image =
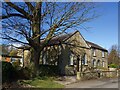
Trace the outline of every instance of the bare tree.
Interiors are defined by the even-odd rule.
[[[108,63],[111,64],[119,65],[119,59],[120,59],[119,55],[118,46],[116,45],[112,45],[109,52],[108,59]]]
[[[39,64],[39,62],[40,54],[44,47],[47,46],[47,45],[52,38],[53,37],[57,36],[63,33],[67,30],[83,27],[82,24],[86,23],[95,18],[96,18],[96,13],[95,15],[94,8],[95,8],[93,3],[75,2],[69,2],[65,3],[51,2],[10,2],[6,2],[9,0],[5,0],[5,2],[2,2],[2,10],[3,12],[1,17],[2,19],[2,27],[3,29],[1,35],[3,39],[7,40],[11,43],[12,42],[16,42],[29,45],[32,49],[32,54],[35,56],[31,59],[34,60],[34,63],[37,71]]]

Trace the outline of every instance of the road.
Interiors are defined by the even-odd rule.
[[[92,80],[82,81],[75,83],[67,85],[66,84],[66,88],[118,88],[118,78],[114,79],[106,79]],[[120,81],[119,84],[120,86]]]

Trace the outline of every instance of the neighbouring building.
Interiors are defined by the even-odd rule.
[[[0,61],[3,61],[12,63],[18,61],[20,62],[20,66],[23,66],[22,59],[24,59],[20,56],[12,56],[4,54],[0,55]]]
[[[23,58],[20,56],[14,54],[10,54],[11,49],[12,50],[16,50],[14,49],[16,48],[10,45],[6,45],[2,44],[4,45],[0,45],[0,61],[3,61],[12,63],[17,62],[21,67],[23,64]]]
[[[107,70],[108,66],[108,61],[107,59],[108,55],[108,51],[102,47],[98,45],[91,42],[85,40],[83,36],[81,35],[79,31],[75,31],[74,33],[67,34],[55,37],[54,37],[50,40],[48,45],[44,49],[41,54],[40,59],[40,64],[55,65],[56,65],[60,68],[59,69],[60,74],[64,75],[68,74],[66,75],[76,74],[76,69],[83,72],[84,71],[88,69],[86,68],[93,68],[97,69],[106,68]],[[25,66],[30,63],[30,56],[31,58],[30,50],[30,46],[23,46],[25,47],[20,47],[18,50],[18,56],[22,56],[23,58],[24,66]],[[76,65],[79,64],[79,67]],[[79,57],[79,62],[78,60]]]

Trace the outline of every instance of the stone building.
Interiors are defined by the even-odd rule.
[[[79,71],[84,71],[88,68],[91,67],[96,69],[105,68],[107,69],[108,67],[108,63],[107,59],[108,51],[100,46],[91,42],[85,40],[83,36],[81,35],[79,31],[76,31],[76,32],[59,36],[51,38],[53,39],[51,40],[50,40],[48,45],[44,49],[41,54],[40,59],[40,64],[56,65],[60,68],[59,69],[60,74],[64,75],[68,74],[69,75],[76,74],[76,69],[79,68]],[[24,60],[24,65],[28,64],[25,62],[29,62],[30,60],[30,47],[20,47],[19,50],[24,52],[25,53],[21,54],[18,55],[22,55]],[[77,58],[79,58],[79,61],[77,61]],[[77,65],[78,64],[80,65]]]

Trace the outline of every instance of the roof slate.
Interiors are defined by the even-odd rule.
[[[85,41],[90,45],[91,45],[92,48],[94,48],[102,50],[107,51],[106,49],[92,42],[88,41]]]
[[[55,45],[57,45],[61,43],[62,42],[63,42],[68,39],[72,36],[77,32],[78,32],[80,31],[76,31],[73,33],[65,34],[60,36],[54,37],[49,41],[48,46]],[[106,49],[96,44],[89,41],[85,40],[87,44],[91,45],[91,48],[94,48],[102,50],[107,51]],[[28,48],[26,46],[23,48]],[[41,44],[43,41],[42,39]],[[24,47],[19,47],[22,48]],[[28,47],[29,47],[29,46],[28,45]]]

